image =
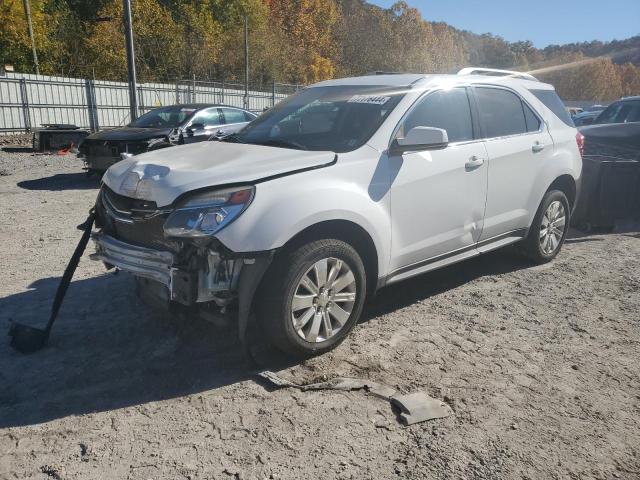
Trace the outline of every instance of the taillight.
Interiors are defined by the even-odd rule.
[[[577,132],[576,137],[576,141],[581,157],[585,156],[584,155],[584,151],[585,137],[579,132]]]

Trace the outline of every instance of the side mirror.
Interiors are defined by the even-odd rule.
[[[445,148],[448,144],[448,135],[445,129],[430,127],[425,127],[419,126],[411,129],[404,138],[400,138],[394,139],[389,150],[390,155],[398,155],[410,151],[419,151],[440,149]]]

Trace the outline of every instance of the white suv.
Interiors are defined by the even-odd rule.
[[[552,87],[524,74],[483,69],[466,69],[455,75],[374,75],[321,82],[304,89],[270,109],[240,131],[220,142],[206,142],[147,153],[114,165],[107,171],[97,202],[96,252],[92,258],[135,275],[140,292],[147,298],[194,315],[237,321],[241,339],[249,328],[261,329],[268,340],[288,353],[302,356],[324,352],[341,342],[358,321],[366,297],[382,287],[517,242],[534,262],[547,262],[556,257],[563,243],[580,185],[582,140]]]

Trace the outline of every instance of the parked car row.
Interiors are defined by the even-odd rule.
[[[626,123],[640,122],[640,96],[634,96],[632,97],[626,97],[612,103],[608,107],[600,106],[595,106],[591,109],[573,116],[575,126],[580,127],[595,124],[603,124]]]
[[[172,146],[197,142],[219,138],[237,131],[258,116],[254,113],[235,107],[213,104],[182,104],[157,108],[143,115],[124,127],[106,130],[89,135],[79,145],[79,157],[84,160],[88,173],[104,173],[110,166],[124,158],[150,151]]]
[[[453,75],[374,75],[321,82],[297,92],[222,141],[157,150],[120,161],[107,170],[96,203],[95,260],[133,274],[143,298],[190,315],[214,316],[236,323],[241,340],[249,329],[256,329],[264,339],[291,355],[304,356],[325,352],[339,344],[357,324],[366,298],[382,287],[515,243],[536,263],[550,262],[561,250],[580,186],[582,138],[552,86],[523,73],[470,68]],[[179,117],[160,134],[187,139],[195,120],[178,107],[169,110]],[[149,122],[145,128],[162,128],[166,119]]]

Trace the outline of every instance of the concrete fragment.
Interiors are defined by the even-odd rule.
[[[403,424],[408,426],[417,423],[433,419],[448,417],[451,413],[451,409],[446,403],[440,400],[430,397],[423,392],[415,392],[410,394],[394,396],[390,399],[393,404],[400,408],[401,412],[400,417]]]

